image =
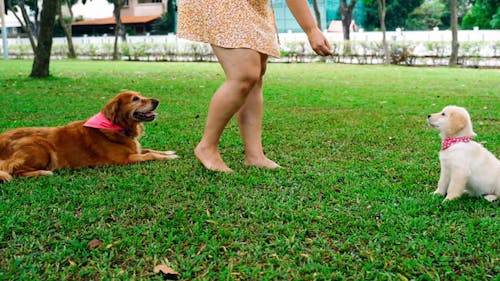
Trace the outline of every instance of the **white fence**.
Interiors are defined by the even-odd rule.
[[[151,60],[181,60],[185,61],[214,60],[210,47],[206,44],[197,43],[179,38],[175,34],[163,35],[127,36],[126,42],[121,42],[120,51],[124,59]],[[411,56],[411,64],[443,64],[450,53],[451,31],[405,31],[397,30],[386,33],[386,38],[391,47],[393,53],[398,52]],[[458,39],[461,46],[460,54],[465,65],[500,67],[500,30],[469,30],[458,32]],[[344,44],[342,33],[324,33],[334,48],[335,56],[326,60],[351,63],[381,63],[381,50],[382,32],[364,32],[350,33],[351,48],[347,54]],[[319,59],[314,56],[304,33],[290,33],[279,33],[279,39],[283,57],[272,61],[309,61]],[[115,36],[105,35],[97,37],[93,36],[74,37],[73,42],[80,58],[103,59],[110,59]],[[27,38],[8,38],[9,56],[16,58],[26,58],[32,56],[31,48]],[[54,38],[53,45],[53,57],[64,58],[67,51],[67,46],[66,38]],[[408,63],[406,59],[401,61]]]

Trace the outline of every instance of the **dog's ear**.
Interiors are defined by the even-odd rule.
[[[112,100],[107,104],[105,105],[102,111],[103,114],[113,123],[117,124],[118,122],[118,115],[121,105],[121,100],[118,98],[116,98]]]
[[[466,126],[470,124],[468,117],[460,112],[454,111],[453,111],[449,113],[448,120],[448,125],[446,131],[447,136],[452,136],[464,129]]]

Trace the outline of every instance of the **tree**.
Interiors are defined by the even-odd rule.
[[[176,5],[174,0],[168,0],[167,5],[167,12],[163,14],[161,18],[156,21],[152,24],[152,29],[151,33],[154,34],[163,34],[174,33],[175,31],[175,21],[176,9]]]
[[[72,35],[71,22],[73,21],[73,17],[72,6],[76,4],[78,0],[60,0],[59,3],[58,7],[58,11],[57,11],[59,23],[66,37],[68,45],[68,57],[71,58],[76,58],[76,54],[73,43],[72,39]],[[64,4],[68,7],[68,10],[70,14],[69,22],[69,26],[67,23],[64,17],[63,18],[62,8]],[[85,5],[85,0],[84,3]]]
[[[20,24],[22,28],[26,33],[30,42],[33,52],[35,52],[37,44],[38,32],[39,28],[38,27],[38,6],[36,0],[7,0],[5,2],[7,10],[10,10],[14,15]],[[33,23],[30,18],[26,9],[26,5],[33,12],[34,20]],[[18,17],[18,8],[21,13],[22,19]]]
[[[457,13],[458,25],[460,26],[465,16],[470,12],[471,8],[476,0],[458,0],[456,1],[457,5],[457,10],[456,8]],[[440,29],[445,30],[450,28],[451,24],[450,19],[451,21],[451,16],[450,1],[448,0],[438,0],[444,5],[444,9],[442,13],[440,18],[442,23],[443,24],[439,26]]]
[[[441,15],[445,12],[446,7],[441,1],[433,0],[429,0],[424,2],[421,6],[412,11],[405,22],[405,30],[431,30],[435,27],[442,28],[443,24],[441,19]]]
[[[378,8],[382,33],[383,34],[383,38],[382,42],[384,50],[384,63],[389,65],[390,61],[390,54],[388,46],[386,39],[386,31],[385,20],[387,8],[386,7],[386,0],[378,0]]]
[[[125,0],[107,0],[108,2],[114,5],[113,13],[115,18],[116,23],[115,26],[115,36],[114,45],[113,56],[113,60],[118,60],[119,58],[118,45],[118,38],[120,37],[124,38],[124,32],[121,19],[121,10],[125,4]]]
[[[49,69],[54,27],[55,19],[57,12],[58,5],[60,5],[59,0],[44,0],[42,6],[40,25],[39,37],[38,44],[35,51],[35,55],[31,73],[30,76],[37,78],[42,78],[46,77],[50,75]]]
[[[317,0],[313,0],[312,3],[313,3],[313,7],[316,19],[317,25],[319,29],[322,29],[321,24],[321,17],[318,5]]]
[[[482,29],[500,29],[500,1],[496,0],[476,0],[473,5],[471,10],[464,18],[462,22],[462,28],[467,29],[471,29],[476,26]]]
[[[405,23],[407,18],[410,13],[422,4],[425,0],[386,0],[386,18],[385,18],[387,30],[394,30],[399,27],[401,28],[405,28]],[[378,1],[365,1],[365,5],[364,14],[365,18],[364,27],[367,30],[372,30],[377,29],[380,25],[380,20],[378,12]]]
[[[452,37],[451,50],[451,54],[449,62],[449,66],[456,66],[458,63],[458,52],[459,48],[458,37],[458,33],[457,28],[458,30],[457,8],[457,0],[450,0],[450,11],[451,17],[450,21],[451,23]]]
[[[347,4],[347,0],[341,0],[339,9],[341,14],[341,18],[343,29],[343,36],[344,40],[348,41],[350,38],[350,28],[352,20],[352,13],[357,1],[358,0],[351,0],[349,4]]]

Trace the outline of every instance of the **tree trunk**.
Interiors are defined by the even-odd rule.
[[[68,25],[65,21],[63,16],[62,9],[63,4],[62,1],[57,1],[59,2],[58,9],[58,16],[59,22],[65,34],[67,40],[68,48],[68,58],[76,58],[76,54],[73,43],[72,38],[72,34],[71,25]],[[69,2],[68,0],[67,4],[70,11],[71,19],[72,21],[72,14],[71,7]]]
[[[44,78],[50,75],[49,70],[51,52],[53,37],[55,18],[57,12],[57,8],[59,4],[59,0],[44,0],[42,6],[40,25],[39,41],[35,52],[35,56],[32,69],[30,76],[37,78]]]
[[[450,20],[452,35],[452,39],[451,54],[449,62],[449,66],[452,67],[457,65],[458,63],[458,53],[459,47],[458,36],[458,32],[457,5],[457,1],[455,0],[451,0],[450,2],[450,6],[451,22]]]
[[[383,36],[382,41],[384,52],[384,64],[389,64],[390,62],[390,54],[386,38],[386,26],[385,22],[386,12],[386,1],[384,0],[378,0],[378,8],[382,33]]]
[[[345,0],[341,0],[340,3],[340,7],[341,17],[343,29],[343,37],[345,41],[351,40],[350,39],[350,28],[352,20],[352,14],[354,7],[356,4],[356,0],[351,0],[351,1],[348,6]]]
[[[25,30],[27,32],[28,36],[32,49],[35,54],[37,46],[37,41],[35,36],[33,32],[34,29],[32,25],[27,12],[25,6],[24,0],[20,0],[18,6],[20,7],[21,13],[23,17]],[[17,21],[20,21],[19,17]],[[22,22],[21,25],[23,25]]]
[[[313,0],[313,7],[317,23],[317,25],[320,30],[322,29],[321,22],[321,16],[318,5],[317,0]]]
[[[116,0],[114,3],[114,8],[113,12],[115,19],[116,22],[115,27],[115,38],[114,43],[113,60],[119,60],[120,56],[119,57],[118,43],[118,39],[122,34],[121,10],[124,4],[124,0]]]

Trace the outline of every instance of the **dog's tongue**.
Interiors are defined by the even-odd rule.
[[[154,112],[147,112],[143,114],[147,117],[156,116],[156,113]]]

